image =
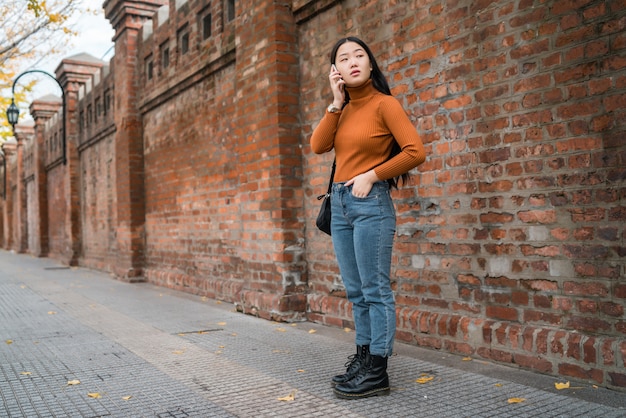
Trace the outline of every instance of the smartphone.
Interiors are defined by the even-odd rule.
[[[332,64],[331,66],[332,70],[338,72],[337,68],[336,68],[335,64]],[[343,92],[344,87],[343,83],[342,85],[341,83],[340,87]],[[342,77],[339,78],[343,81]]]

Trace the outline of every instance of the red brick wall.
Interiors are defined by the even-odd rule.
[[[4,194],[3,199],[3,248],[9,250],[13,248],[13,232],[15,220],[13,204],[13,194],[12,190],[14,181],[12,176],[16,175],[17,171],[16,144],[13,142],[6,141],[2,145],[5,161],[3,164],[4,174],[5,178],[3,184],[3,190]]]
[[[245,25],[230,21],[221,1],[190,1],[178,9],[172,1],[169,10],[162,9],[154,21],[152,34],[145,33],[140,58],[143,64],[142,79],[145,94],[142,103],[145,155],[146,205],[146,277],[152,281],[236,302],[240,309],[267,317],[301,317],[305,311],[304,280],[302,199],[296,44],[294,23],[287,3],[238,2]],[[209,10],[212,16],[211,35],[205,40],[200,22]],[[182,36],[185,32],[189,38],[189,50],[183,53]],[[169,49],[169,63],[166,68],[161,58],[164,48]],[[153,62],[153,76],[149,79],[146,65]]]
[[[28,145],[28,151],[25,157],[24,174],[27,183],[27,195],[28,217],[27,221],[28,239],[28,251],[35,256],[48,256],[48,241],[47,182],[47,176],[45,166],[46,149],[44,145],[45,141],[45,124],[58,110],[60,106],[59,100],[35,100],[30,106],[30,113],[34,121],[34,134]]]
[[[346,33],[357,34],[370,43],[397,96],[405,106],[427,146],[429,158],[413,178],[413,185],[395,193],[399,222],[394,268],[398,307],[398,339],[416,344],[520,365],[535,370],[623,386],[626,345],[625,298],[626,146],[625,142],[626,64],[625,3],[614,1],[541,2],[529,1],[438,2],[427,1],[391,7],[377,3],[343,2],[300,26],[300,44],[305,137],[313,129],[330,97],[326,78],[328,53],[336,37]],[[343,301],[324,296],[336,288],[336,271],[328,252],[322,251],[327,238],[312,230],[308,233],[310,270],[310,318],[333,324],[351,323],[350,311]],[[311,189],[307,202],[309,219],[313,219],[318,203],[311,197],[322,192],[329,159],[311,155],[307,158]]]
[[[196,12],[191,13],[188,5],[178,14],[171,14],[165,8],[154,18],[154,34],[142,33],[143,42],[139,60],[142,64],[141,82],[144,93],[142,104],[144,139],[146,200],[146,258],[145,275],[148,280],[176,288],[199,292],[234,301],[245,281],[240,252],[242,230],[236,142],[232,117],[234,110],[234,59],[233,24],[219,27],[221,12],[220,1],[209,6],[214,22],[211,40],[203,40],[195,26]],[[177,52],[177,27],[189,26],[189,50],[184,54]],[[167,47],[169,54],[169,64],[165,68],[161,56]],[[146,65],[150,60],[154,66],[152,77],[148,77]]]
[[[114,198],[116,189],[115,174],[112,159],[114,153],[113,139],[110,134],[93,145],[84,149],[81,155],[81,183],[80,187],[81,195],[81,217],[82,239],[81,264],[103,270],[112,271],[115,264],[117,249],[115,234],[116,215]]]
[[[103,66],[93,72],[93,77],[79,90],[76,115],[78,152],[80,156],[80,215],[81,239],[80,264],[94,268],[114,272],[119,262],[119,250],[116,238],[117,212],[116,199],[117,188],[115,164],[115,126],[114,119],[116,108],[114,97],[115,87],[114,72],[111,66]]]
[[[244,281],[239,248],[243,225],[241,221],[237,168],[233,142],[227,140],[231,122],[224,116],[235,91],[227,87],[232,85],[232,71],[224,70],[209,81],[200,83],[194,90],[187,90],[171,101],[168,108],[177,110],[174,117],[157,108],[144,114],[146,183],[146,274],[151,280],[164,281],[170,285],[179,287],[202,286],[188,283],[193,277],[211,279]],[[216,98],[204,94],[205,100],[198,103],[195,99],[199,91],[216,93],[214,85],[225,87]]]
[[[47,185],[48,215],[49,213],[48,224],[49,254],[50,258],[63,259],[68,250],[68,239],[66,229],[67,210],[66,199],[66,189],[64,179],[64,170],[62,165],[57,165],[48,171],[47,180]]]

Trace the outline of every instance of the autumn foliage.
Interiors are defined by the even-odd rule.
[[[37,68],[37,64],[44,58],[63,52],[72,37],[76,34],[72,29],[72,17],[89,11],[83,4],[85,0],[0,0],[0,143],[12,134],[5,116],[5,111],[11,102],[11,89],[14,80],[20,73],[29,69]],[[36,82],[36,78],[29,78],[15,86],[15,99],[18,106],[27,104],[27,97]]]

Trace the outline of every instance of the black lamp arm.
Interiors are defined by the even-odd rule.
[[[17,123],[17,119],[19,116],[19,109],[15,105],[14,101],[15,95],[15,87],[19,79],[23,76],[30,73],[40,73],[45,75],[53,79],[57,84],[61,90],[63,111],[62,112],[63,136],[62,146],[63,158],[63,162],[64,166],[67,162],[66,153],[67,148],[66,133],[66,99],[64,90],[61,84],[55,77],[48,73],[44,71],[35,69],[26,71],[17,76],[13,83],[12,88],[12,103],[7,111],[7,118],[10,118],[9,112],[17,112],[17,116],[16,116],[13,124],[11,119],[9,119],[9,123],[11,123],[14,129]]]

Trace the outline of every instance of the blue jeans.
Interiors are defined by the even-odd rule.
[[[388,184],[382,181],[374,184],[367,198],[357,198],[352,195],[352,186],[347,187],[342,183],[333,183],[331,196],[332,218],[331,223],[332,239],[341,275],[349,300],[352,304],[356,333],[356,345],[369,345],[372,355],[388,357],[392,354],[396,325],[395,300],[391,288],[390,277],[392,250],[396,226],[396,216]]]

